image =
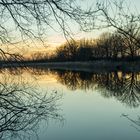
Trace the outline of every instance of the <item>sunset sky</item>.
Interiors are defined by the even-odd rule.
[[[36,41],[34,41],[38,43],[35,45],[33,44],[29,46],[31,47],[26,47],[21,43],[20,45],[18,44],[19,47],[16,46],[12,47],[7,47],[10,48],[12,52],[14,50],[20,52],[21,52],[25,54],[32,52],[44,51],[48,51],[48,50],[52,51],[58,46],[66,42],[66,39],[62,31],[60,31],[60,27],[58,27],[58,25],[54,23],[53,26],[57,31],[57,33],[55,30],[51,29],[48,28],[47,32],[47,36],[45,38],[45,45],[50,47],[42,47],[39,42]],[[111,31],[108,29],[92,30],[93,31],[87,32],[81,31],[79,27],[75,22],[70,20],[71,21],[68,21],[69,26],[71,30],[71,32],[70,33],[73,38],[77,40],[84,38],[97,38],[102,32]],[[140,5],[140,0],[132,0],[134,1],[128,0],[124,0],[127,2],[130,9],[138,14],[140,13],[139,11]],[[96,0],[79,0],[79,4],[85,9],[87,9],[89,6],[93,5],[94,8],[95,6]],[[7,50],[10,51],[9,49]],[[101,1],[103,0],[99,0]],[[4,47],[5,49],[5,46]],[[14,48],[16,49],[13,49]]]

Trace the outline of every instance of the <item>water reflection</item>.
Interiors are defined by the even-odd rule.
[[[131,73],[115,72],[107,73],[109,72],[103,73],[93,73],[75,72],[59,72],[57,73],[58,77],[58,81],[63,84],[67,86],[68,88],[72,90],[81,89],[85,90],[90,89],[95,89],[99,90],[101,94],[105,97],[109,98],[110,97],[114,97],[123,103],[124,103],[130,106],[131,107],[138,107],[140,104],[140,77],[139,73],[134,73],[136,72]]]
[[[139,133],[140,131],[140,116],[136,116],[138,117],[135,119],[131,118],[130,116],[126,114],[122,114],[121,116],[125,118],[129,121],[130,121],[132,127],[135,128]]]
[[[60,116],[57,101],[62,97],[56,92],[52,92],[50,95],[49,93],[43,94],[37,90],[35,90],[33,86],[31,88],[31,84],[25,83],[25,81],[21,83],[22,82],[16,82],[12,79],[8,77],[3,76],[2,80],[0,83],[0,139],[21,139],[25,140],[26,139],[30,139],[30,136],[35,135],[36,135],[37,130],[39,127],[39,122],[44,121],[45,119],[46,125],[49,119],[54,119],[60,121],[64,120],[63,119],[61,115]]]
[[[59,82],[67,87],[68,89],[73,90],[81,89],[82,90],[98,90],[102,96],[106,97],[107,98],[114,97],[121,102],[126,104],[127,106],[132,107],[138,107],[140,104],[140,73],[138,72],[123,72],[119,71],[113,72],[108,72],[98,73],[73,71],[55,70],[50,70],[44,67],[40,67],[38,68],[30,68],[30,70],[29,70],[32,75],[39,75],[50,74],[54,75],[58,82]]]
[[[96,98],[89,100],[90,96],[86,99],[84,97],[86,93],[93,93],[102,95],[105,98],[113,98],[125,105],[129,106],[131,108],[135,108],[140,105],[140,72],[124,72],[120,71],[108,72],[106,71],[102,73],[98,72],[88,72],[56,70],[51,70],[44,67],[39,67],[37,68],[19,68],[11,70],[11,69],[2,70],[2,75],[5,73],[9,73],[12,77],[16,77],[17,75],[25,77],[25,73],[34,77],[39,80],[44,78],[43,85],[48,86],[44,81],[50,79],[45,79],[45,76],[48,75],[47,77],[55,78],[58,83],[50,83],[48,84],[54,86],[60,85],[55,89],[59,89],[64,86],[67,87],[64,91],[66,92],[70,90],[75,91],[74,93],[83,93],[79,90],[84,90],[85,94],[78,94],[77,98],[71,96],[67,96],[69,99],[65,98],[64,104],[64,112],[68,115],[66,119],[69,120],[73,119],[74,121],[70,121],[69,124],[73,125],[72,129],[68,129],[62,130],[62,135],[64,135],[64,130],[66,135],[71,134],[70,132],[75,128],[75,124],[79,121],[82,117],[84,118],[83,120],[89,120],[90,123],[94,122],[94,126],[98,127],[99,122],[100,130],[96,133],[105,133],[104,126],[100,124],[100,120],[110,122],[111,119],[114,125],[119,124],[120,122],[116,119],[118,114],[120,121],[124,120],[119,115],[124,112],[132,115],[131,117],[127,115],[121,115],[130,121],[135,129],[139,130],[140,126],[140,119],[136,120],[131,118],[134,118],[137,110],[135,112],[130,112],[130,108],[124,109],[125,107],[119,104],[115,101],[111,101],[112,105],[110,108],[110,103],[106,105],[103,104],[109,101],[92,94],[89,95]],[[19,84],[18,82],[14,83],[15,78],[13,82],[5,82],[0,84],[0,133],[2,138],[6,136],[10,137],[14,134],[19,137],[23,136],[23,133],[31,132],[30,134],[34,131],[35,133],[39,125],[40,120],[46,120],[46,123],[50,117],[60,121],[64,119],[60,116],[58,111],[57,102],[60,98],[56,91],[54,94],[46,96],[39,93],[32,87],[27,84]],[[77,119],[74,111],[69,112],[70,108],[68,107],[74,108],[75,103],[79,108],[76,110],[88,110],[89,112],[81,111],[83,116],[82,116],[78,111]],[[120,136],[122,135],[121,130],[122,126],[127,131],[130,129],[124,126],[127,124],[122,122],[121,123],[118,128],[119,133],[120,131]],[[97,115],[94,120],[91,116],[91,120],[84,117],[85,113],[90,114],[90,112],[93,116]],[[89,125],[86,126],[88,131],[90,126],[90,130],[97,129]],[[83,97],[85,102],[87,100],[86,105],[78,101],[83,101]],[[82,133],[80,127],[77,127],[77,130]],[[91,105],[98,109],[91,109]],[[105,112],[109,112],[107,116],[104,116]],[[52,136],[53,132],[57,129],[52,129]],[[78,124],[81,126],[81,120]],[[68,105],[66,101],[70,101]],[[115,129],[112,126],[111,130]],[[21,81],[25,81],[22,78]],[[78,100],[80,96],[81,100]],[[72,114],[75,117],[71,117]],[[115,132],[112,136],[114,137]],[[77,132],[76,136],[79,135]],[[96,90],[98,92],[93,92]],[[85,135],[87,136],[88,132]],[[136,109],[132,109],[132,111]],[[102,132],[99,131],[102,130]]]

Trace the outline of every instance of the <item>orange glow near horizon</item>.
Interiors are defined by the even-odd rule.
[[[47,53],[52,54],[55,50],[58,47],[67,42],[66,38],[62,35],[58,34],[56,35],[49,36],[44,40],[43,44],[41,41],[37,40],[32,40],[34,41],[29,40],[25,42],[22,41],[17,43],[13,45],[14,44],[7,44],[9,45],[5,44],[1,45],[1,49],[2,49],[7,52],[13,54],[13,53],[17,53],[20,54],[26,58],[29,58],[33,55],[31,54],[38,53]],[[99,32],[93,33],[94,32],[90,32],[86,33],[81,31],[82,32],[76,33],[78,34],[73,35],[73,38],[76,40],[80,40],[84,38],[87,39],[92,39],[90,38],[94,39],[98,37],[99,36]],[[94,37],[93,35],[94,33]]]

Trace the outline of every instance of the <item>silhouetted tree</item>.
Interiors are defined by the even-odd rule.
[[[9,43],[14,46],[14,43],[22,40],[25,44],[29,44],[27,42],[35,38],[36,40],[40,39],[42,42],[41,37],[43,37],[47,33],[50,28],[55,30],[55,26],[57,29],[60,27],[66,37],[69,35],[69,21],[72,20],[81,26],[88,17],[90,12],[90,10],[86,10],[82,7],[80,3],[78,5],[77,1],[69,0],[0,0],[0,42],[5,45]],[[11,54],[5,51],[1,48],[0,50],[0,54],[6,57]]]
[[[97,11],[98,12],[93,12],[94,19],[90,27],[90,31],[92,29],[96,29],[107,28],[115,30],[126,38],[131,42],[131,47],[133,46],[134,47],[136,43],[137,45],[136,49],[137,48],[139,48],[140,43],[139,36],[138,38],[140,31],[140,21],[139,14],[135,11],[134,7],[130,7],[128,5],[130,4],[126,1],[122,0],[114,0],[116,1],[111,0],[107,0],[105,1],[97,1],[96,6],[97,7],[93,7],[93,11]],[[133,49],[135,48],[130,48],[132,49],[132,52],[134,52]],[[133,54],[134,53],[130,54],[133,55]],[[133,8],[133,10],[131,9]],[[87,27],[88,29],[88,26]]]
[[[58,48],[57,47],[56,54],[56,59],[63,61],[72,61],[73,60],[74,61],[77,54],[78,45],[76,41],[72,40],[68,42],[67,42]]]

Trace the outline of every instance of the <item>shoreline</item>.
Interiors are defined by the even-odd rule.
[[[100,60],[96,60],[98,61],[94,61],[76,62],[13,62],[3,63],[1,67],[1,69],[4,68],[11,68],[28,67],[37,68],[42,67],[50,69],[66,70],[83,71],[91,72],[98,71],[140,71],[140,61],[118,61]]]

